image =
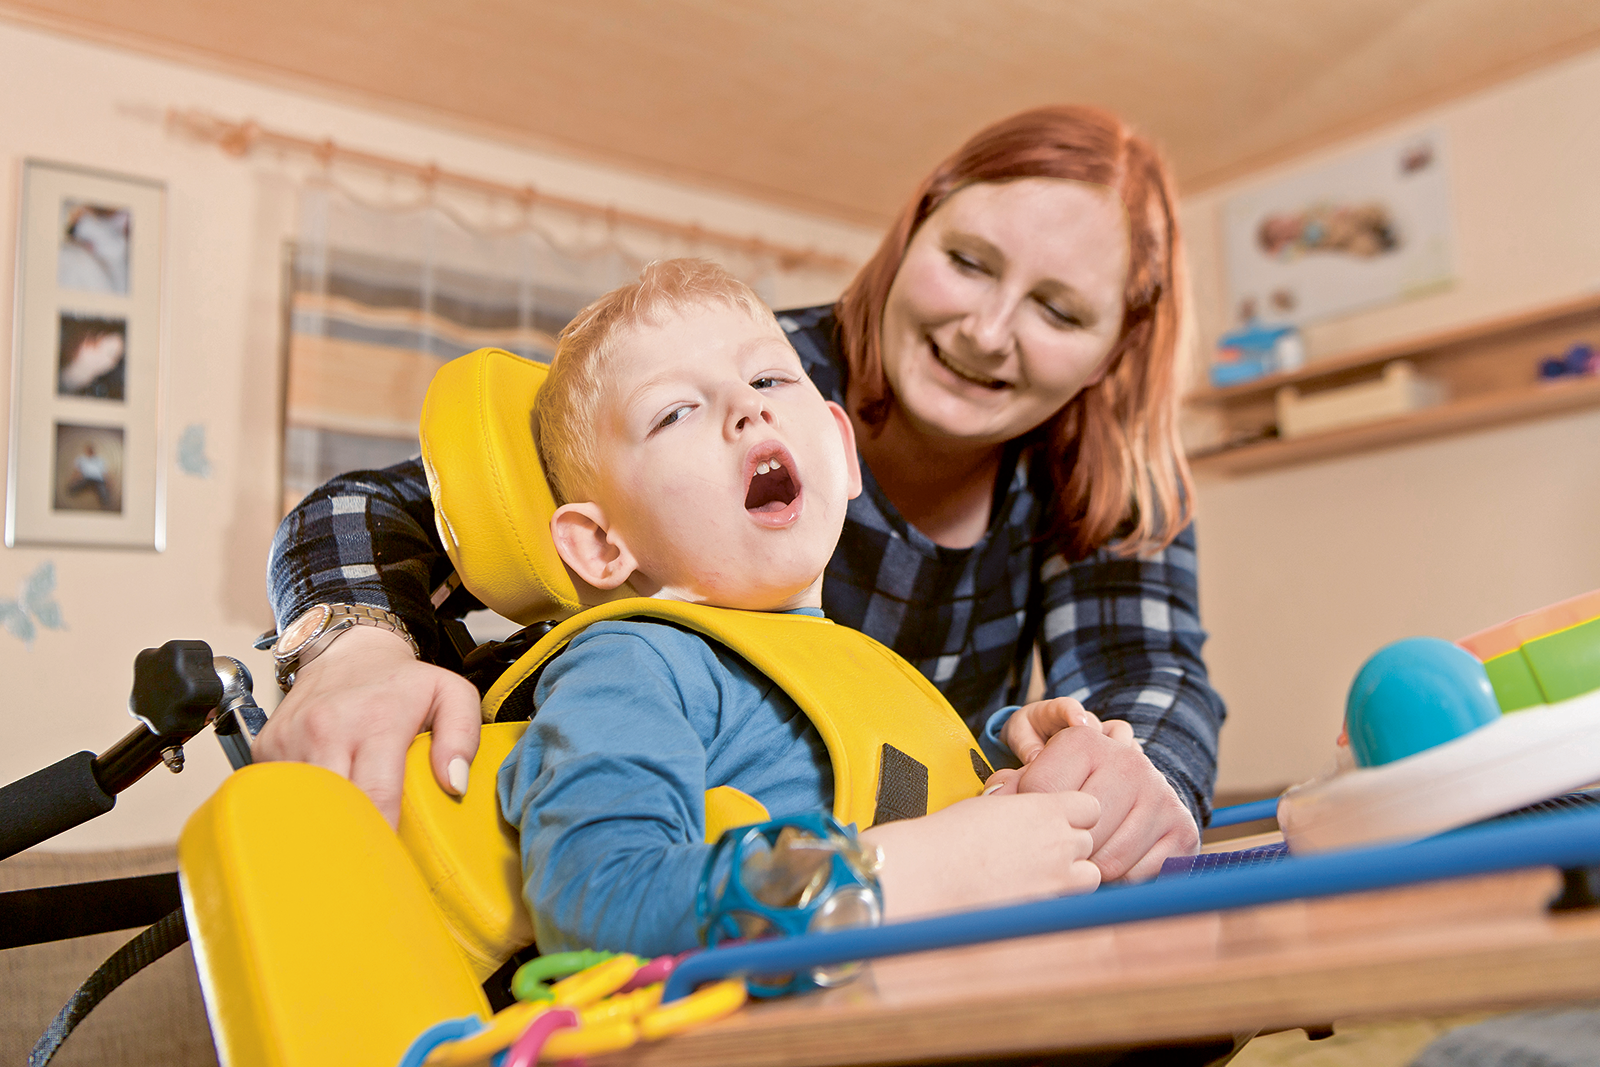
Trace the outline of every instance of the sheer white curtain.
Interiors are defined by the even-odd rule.
[[[441,363],[484,346],[500,347],[534,359],[549,359],[557,333],[576,311],[601,293],[635,276],[643,260],[608,232],[562,241],[530,223],[497,228],[473,226],[433,199],[400,208],[372,204],[328,183],[311,183],[300,191],[299,234],[289,264],[284,462],[284,509],[338,472],[385,466],[417,454],[417,421],[427,384]]]

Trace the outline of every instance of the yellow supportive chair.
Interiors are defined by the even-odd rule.
[[[535,938],[523,901],[516,832],[499,816],[495,776],[527,722],[492,723],[501,707],[527,701],[537,669],[598,611],[559,625],[514,665],[484,699],[486,725],[463,799],[440,790],[429,769],[427,735],[414,742],[407,757],[400,830],[394,834],[362,793],[333,773],[304,764],[256,764],[235,773],[191,818],[178,843],[181,881],[205,997],[222,1062],[228,1067],[393,1064],[428,1025],[490,1010],[480,984]],[[980,791],[988,770],[964,725],[928,682],[905,662],[854,631],[806,616],[773,616],[637,600],[604,609],[605,616],[650,613],[722,639],[720,618],[737,615],[756,630],[728,642],[786,689],[817,723],[835,767],[835,815],[862,825],[937,808]],[[546,368],[499,350],[486,349],[448,363],[430,386],[422,418],[423,457],[441,535],[462,582],[489,607],[521,624],[566,619],[579,611],[577,592],[547,533],[555,503],[538,461],[528,417]],[[768,817],[756,800],[725,786],[707,793],[707,835]],[[760,627],[804,627],[808,654],[830,665],[827,672],[792,670],[792,656],[766,654],[794,643]],[[908,726],[892,710],[918,704],[931,711]],[[861,731],[896,743],[864,746]],[[837,709],[832,718],[812,713],[814,705]],[[891,780],[909,765],[911,781]]]

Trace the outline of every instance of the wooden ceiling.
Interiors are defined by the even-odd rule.
[[[0,0],[1,15],[310,89],[855,221],[880,224],[934,162],[982,124],[1025,106],[1055,101],[1094,102],[1120,112],[1163,143],[1185,189],[1192,190],[1600,45],[1600,4],[1590,0],[563,0]]]

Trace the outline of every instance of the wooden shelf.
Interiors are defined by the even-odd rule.
[[[1540,381],[1537,368],[1542,358],[1563,352],[1576,341],[1600,345],[1600,295],[1591,295],[1523,313],[1317,360],[1298,370],[1222,389],[1203,389],[1186,398],[1189,405],[1208,408],[1219,415],[1224,439],[1247,443],[1190,452],[1190,464],[1197,473],[1236,475],[1293,465],[1600,406],[1600,377]],[[1276,391],[1290,384],[1305,394],[1375,380],[1388,362],[1398,359],[1410,360],[1421,375],[1443,382],[1450,396],[1445,403],[1401,416],[1296,438],[1276,438]]]

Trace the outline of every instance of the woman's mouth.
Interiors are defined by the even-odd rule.
[[[780,443],[768,442],[753,449],[746,457],[746,511],[756,521],[763,526],[780,527],[790,524],[799,515],[802,489],[793,459]]]
[[[1009,388],[1009,383],[959,366],[952,362],[931,338],[928,342],[934,358],[940,365],[954,375],[963,380],[987,389],[997,391]]]

